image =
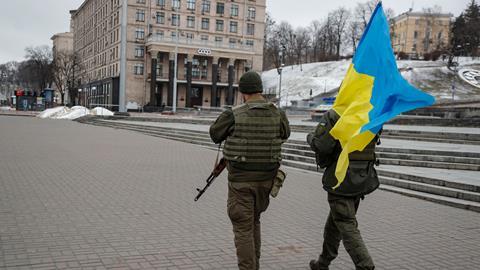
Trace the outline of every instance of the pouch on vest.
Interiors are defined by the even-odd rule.
[[[286,177],[286,173],[279,169],[278,169],[276,177],[274,179],[273,184],[270,194],[274,199],[278,194],[280,189],[283,185],[284,181]]]
[[[325,188],[329,193],[345,196],[349,196],[366,195],[372,192],[378,188],[379,184],[377,173],[374,167],[374,161],[350,161],[346,176],[343,183],[335,190],[331,189],[338,183],[335,176],[336,162],[325,170],[322,180]]]

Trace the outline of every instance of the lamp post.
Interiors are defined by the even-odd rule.
[[[283,61],[283,54],[281,50],[279,53],[280,65],[277,69],[277,71],[279,75],[279,94],[278,103],[278,107],[281,108],[281,96],[282,78],[282,71],[284,66]]]
[[[78,96],[78,104],[81,105],[82,91],[82,90],[80,87],[78,90],[79,95]]]

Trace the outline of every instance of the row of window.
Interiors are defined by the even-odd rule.
[[[181,19],[180,14],[172,14],[171,21],[171,26],[181,26],[180,19]],[[165,24],[165,12],[156,12],[156,24]],[[225,27],[224,26],[224,20],[220,20],[216,19],[215,22],[215,30],[219,32],[223,32]],[[210,30],[210,18],[202,18],[201,23],[201,30]],[[229,33],[238,33],[238,25],[239,25],[237,21],[230,21],[229,26]],[[187,16],[187,21],[186,28],[195,28],[196,17],[192,16]],[[255,35],[255,24],[247,23],[247,27],[246,32],[247,35]]]
[[[211,0],[202,0],[201,5],[201,9],[202,13],[209,13],[211,9]],[[219,2],[216,5],[216,14],[221,15],[225,15],[225,3]],[[239,16],[239,5],[232,3],[230,7],[230,16]],[[255,7],[248,7],[247,14],[247,19],[255,19],[256,15],[256,11]],[[192,11],[196,11],[196,0],[186,0],[187,6],[187,10]],[[181,4],[180,0],[171,0],[171,7],[176,10],[181,8]],[[157,0],[156,3],[160,8],[165,8],[167,0]],[[145,0],[137,0],[137,3],[145,4]]]

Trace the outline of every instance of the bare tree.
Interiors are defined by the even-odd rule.
[[[43,45],[45,46],[33,47],[29,47],[25,48],[27,61],[29,67],[27,68],[32,72],[31,76],[26,76],[33,81],[29,82],[36,87],[40,91],[50,86],[52,81],[52,52],[49,46]]]
[[[53,61],[53,79],[56,86],[61,95],[61,104],[64,105],[65,99],[65,94],[68,90],[70,97],[75,98],[76,94],[76,90],[75,70],[79,68],[79,63],[77,55],[73,53],[60,52],[55,55],[55,59]]]
[[[346,8],[342,7],[333,11],[329,16],[331,17],[333,26],[334,42],[336,51],[335,53],[337,60],[340,59],[340,51],[344,36],[344,34],[348,18],[350,14],[350,13]]]
[[[307,62],[306,55],[311,42],[310,37],[310,36],[307,29],[302,27],[300,27],[295,30],[294,35],[294,52],[295,50],[297,64],[301,64]],[[302,60],[302,57],[304,57],[305,61]]]
[[[5,96],[8,100],[8,97],[12,96],[15,90],[18,86],[19,85],[18,78],[18,69],[19,63],[14,61],[11,61],[0,65],[0,95],[1,95]]]

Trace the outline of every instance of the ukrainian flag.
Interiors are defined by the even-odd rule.
[[[376,7],[358,46],[352,62],[345,77],[335,102],[333,108],[341,117],[329,133],[341,143],[342,151],[339,157],[335,173],[338,182],[334,189],[338,187],[344,180],[349,164],[348,154],[357,151],[363,150],[381,129],[384,123],[399,114],[417,108],[431,105],[436,101],[432,96],[421,91],[410,85],[399,73],[391,45],[389,27],[381,2]]]

